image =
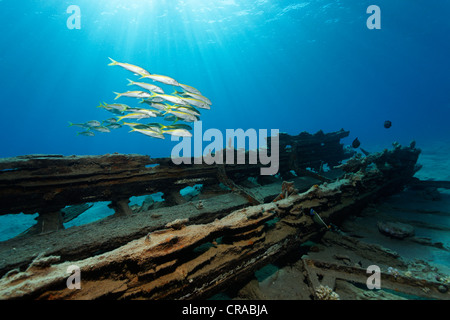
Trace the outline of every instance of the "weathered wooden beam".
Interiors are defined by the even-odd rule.
[[[252,192],[243,187],[238,185],[228,177],[224,166],[219,164],[218,169],[217,176],[219,181],[234,192],[235,192],[243,196],[251,203],[255,205],[255,204],[259,204],[264,203],[254,195],[253,196]]]
[[[415,179],[408,185],[416,189],[435,188],[437,188],[450,189],[450,181],[443,181],[427,180],[423,180]]]
[[[63,222],[63,218],[60,210],[50,210],[43,212],[38,216],[37,223],[37,229],[39,233],[43,233],[55,231],[64,229]]]
[[[128,198],[126,199],[116,199],[112,201],[111,202],[108,206],[109,207],[115,211],[115,215],[119,217],[122,216],[128,216],[132,214],[132,211],[128,204],[129,203],[129,199]]]

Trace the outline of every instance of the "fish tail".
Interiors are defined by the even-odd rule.
[[[134,84],[134,81],[133,81],[129,79],[126,79],[129,81],[128,86],[130,86]]]
[[[69,126],[73,126],[74,124],[73,123],[69,121]]]
[[[114,92],[112,93],[116,94],[116,96],[114,100],[116,100],[121,97],[122,94],[120,93]]]
[[[118,62],[109,57],[108,58],[112,61],[109,65],[108,63],[108,66],[113,66],[118,64]]]

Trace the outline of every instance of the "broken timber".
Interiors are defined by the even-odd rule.
[[[122,299],[148,298],[153,299],[190,299],[207,297],[240,279],[246,278],[259,268],[287,254],[313,236],[323,232],[321,225],[316,224],[307,213],[312,207],[326,222],[338,219],[375,198],[399,190],[410,180],[417,169],[416,163],[420,150],[409,147],[398,147],[393,150],[370,155],[372,160],[359,167],[356,160],[341,168],[348,173],[343,178],[333,182],[311,187],[308,191],[298,194],[291,194],[279,201],[236,210],[221,218],[205,224],[177,225],[177,229],[171,228],[158,230],[110,251],[80,260],[66,261],[57,256],[39,257],[24,270],[10,270],[0,281],[0,299],[32,298],[37,299],[97,299],[101,298]],[[66,270],[69,265],[76,265],[81,269],[83,290],[70,290],[66,288]]]

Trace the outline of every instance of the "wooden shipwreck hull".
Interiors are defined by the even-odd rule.
[[[220,181],[229,184],[229,179],[235,182],[258,176],[262,165],[230,164],[219,165],[193,164],[174,165],[169,157],[152,159],[144,155],[130,155],[113,154],[101,156],[76,156],[42,155],[21,156],[13,158],[0,159],[0,214],[24,213],[29,214],[39,213],[41,219],[52,221],[43,232],[62,228],[62,224],[56,222],[61,209],[69,205],[83,204],[87,202],[112,201],[112,206],[118,215],[131,214],[127,205],[129,197],[163,192],[169,201],[177,201],[173,197],[184,187],[200,183],[206,186],[217,185]],[[313,135],[304,132],[295,137],[280,133],[280,173],[284,174],[292,169],[303,170],[308,167],[319,170],[321,165],[327,163],[332,167],[353,154],[343,148],[340,140],[348,136],[349,132],[343,130],[326,134],[320,131]]]
[[[31,241],[43,241],[42,248],[47,248],[37,257],[35,252],[23,250],[22,258],[12,262],[2,262],[2,277],[0,281],[0,299],[98,299],[102,298],[121,299],[191,299],[208,297],[239,280],[247,278],[257,269],[287,254],[312,237],[319,235],[329,228],[319,222],[315,215],[310,215],[312,208],[327,224],[340,219],[365,205],[375,198],[398,191],[410,180],[417,169],[416,164],[420,151],[413,146],[403,147],[396,145],[394,149],[366,156],[353,158],[339,168],[346,173],[339,178],[325,183],[327,179],[317,174],[316,179],[299,177],[290,182],[269,184],[259,189],[259,195],[236,184],[231,170],[226,170],[230,184],[236,192],[205,199],[200,207],[194,208],[192,203],[185,203],[173,207],[157,209],[166,212],[169,218],[152,223],[152,213],[121,217],[82,228],[72,228],[25,239],[13,240],[7,244],[32,248]],[[81,271],[81,290],[68,289],[66,283],[68,276],[68,266],[76,265]],[[85,242],[86,250],[77,249],[75,235],[84,229],[85,234],[99,232],[90,244]],[[291,139],[295,156],[284,156],[284,172],[291,170],[295,161],[298,171],[303,167],[298,159],[298,148]],[[57,242],[55,238],[72,248],[56,244],[50,248],[44,244]],[[99,231],[103,228],[110,231],[115,230],[116,234],[107,236]],[[257,200],[260,204],[253,205],[246,195]],[[321,166],[321,161],[317,160],[314,165]],[[177,211],[178,215],[168,215],[173,211]],[[7,252],[7,248],[0,248],[0,252]],[[438,292],[431,284],[431,292]],[[115,244],[104,246],[110,240]],[[273,186],[279,189],[274,193]]]

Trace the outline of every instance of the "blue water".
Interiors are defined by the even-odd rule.
[[[415,138],[420,148],[435,141],[449,141],[450,133],[450,40],[450,2],[442,0],[430,1],[420,0],[328,1],[220,0],[211,1],[117,0],[0,0],[0,19],[2,26],[0,37],[0,80],[2,119],[0,157],[28,154],[76,154],[139,153],[154,156],[169,156],[175,142],[147,137],[122,128],[107,134],[98,134],[94,137],[76,136],[77,129],[68,126],[68,121],[81,122],[107,119],[112,115],[96,106],[102,101],[112,103],[115,96],[112,91],[122,92],[128,90],[126,79],[135,76],[119,67],[110,67],[108,57],[141,66],[153,73],[166,75],[197,88],[213,102],[212,109],[202,111],[203,129],[216,128],[221,130],[238,128],[275,129],[292,134],[307,131],[313,133],[321,129],[327,132],[343,128],[352,132],[344,142],[349,144],[357,136],[365,148],[388,147],[394,140],[404,144]],[[381,30],[370,30],[366,27],[367,7],[376,3],[381,9]],[[66,23],[70,15],[66,11],[69,5],[78,5],[81,11],[81,30],[68,29]],[[388,130],[383,127],[384,120],[392,120],[393,126]],[[129,98],[121,98],[118,102],[127,103]]]

